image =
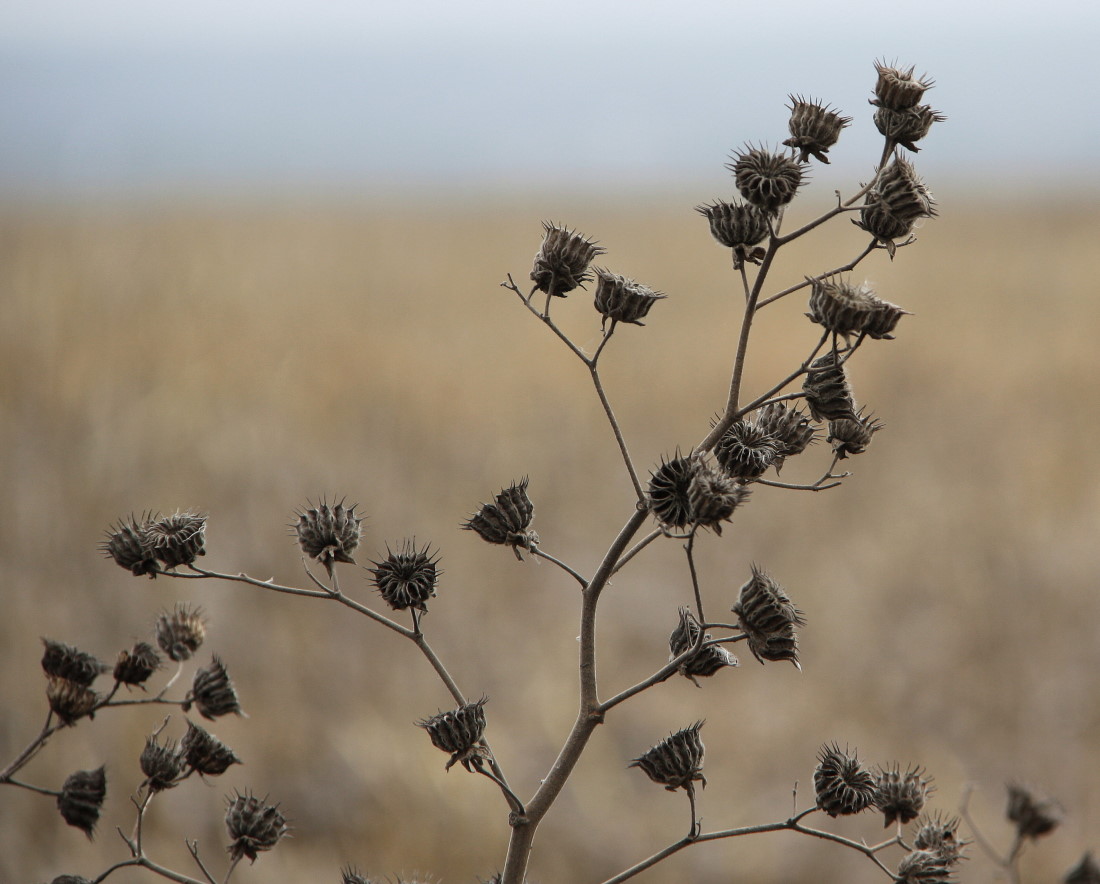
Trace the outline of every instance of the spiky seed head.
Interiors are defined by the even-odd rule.
[[[57,798],[57,805],[60,813],[66,823],[82,830],[91,841],[94,836],[94,832],[106,795],[106,785],[105,768],[101,766],[94,770],[79,770],[67,777]]]
[[[478,511],[461,526],[465,529],[474,531],[486,542],[511,546],[517,558],[521,560],[520,547],[533,553],[539,541],[538,534],[530,527],[534,514],[533,503],[527,493],[528,479],[515,482],[497,494],[493,503],[483,503]]]
[[[406,539],[396,553],[387,548],[387,555],[382,561],[374,562],[375,567],[370,569],[375,587],[389,606],[395,610],[416,609],[423,612],[427,610],[427,600],[436,595],[436,583],[442,571],[437,568],[438,558],[428,545],[418,551],[415,541]]]
[[[854,224],[869,233],[885,246],[892,258],[896,248],[895,240],[909,237],[916,222],[922,218],[933,217],[937,214],[935,199],[912,165],[897,152],[892,161],[882,170],[874,187],[868,194],[858,219],[853,219]]]
[[[917,849],[930,851],[938,854],[949,865],[954,865],[962,858],[963,850],[967,843],[958,837],[958,828],[961,821],[956,817],[944,817],[938,812],[932,815],[926,816],[917,821],[917,829],[913,843]]]
[[[297,536],[299,544],[304,553],[322,564],[331,579],[335,563],[355,564],[353,553],[360,541],[362,518],[355,513],[356,505],[346,506],[342,500],[334,505],[324,501],[318,506],[310,506],[297,512],[297,520],[291,527]]]
[[[158,617],[153,630],[159,647],[172,660],[178,662],[189,660],[202,644],[205,637],[205,623],[201,608],[188,606],[184,604],[177,604],[172,612],[162,612]]]
[[[799,161],[805,163],[810,155],[823,163],[828,164],[827,152],[838,140],[842,130],[852,122],[852,118],[840,114],[834,109],[818,101],[800,96],[789,95],[791,115],[788,124],[791,137],[782,143],[799,150]]]
[[[857,284],[842,276],[830,276],[812,280],[808,317],[832,332],[843,336],[847,339],[852,335],[864,334],[877,338],[889,338],[901,315],[905,315],[906,311],[877,297],[868,282]]]
[[[1065,884],[1100,884],[1100,867],[1090,851],[1085,853],[1079,863],[1069,871],[1063,880]]]
[[[877,81],[874,89],[875,97],[869,101],[875,106],[899,110],[904,110],[917,106],[926,91],[934,85],[934,81],[925,75],[914,77],[915,66],[904,69],[895,65],[888,64],[883,60],[876,60],[874,64],[877,75]]]
[[[738,659],[722,645],[710,645],[704,647],[681,663],[678,669],[681,675],[689,679],[698,687],[697,677],[709,677],[726,667],[735,667],[739,665]],[[694,646],[699,637],[701,626],[691,611],[682,606],[679,610],[679,623],[669,636],[670,661]],[[708,633],[703,640],[711,638]]]
[[[54,676],[65,679],[88,688],[100,674],[109,671],[109,667],[100,662],[97,658],[72,646],[42,637],[45,648],[41,663],[43,669],[47,676]]]
[[[804,164],[782,153],[773,152],[764,147],[748,146],[734,154],[733,161],[726,166],[733,172],[737,188],[744,199],[764,212],[774,213],[792,201],[803,181],[806,169]]]
[[[870,318],[863,331],[869,338],[892,340],[894,331],[902,315],[911,315],[910,313],[897,305],[884,301],[880,301],[879,308]]]
[[[874,800],[875,807],[883,813],[885,818],[884,828],[896,822],[906,824],[919,816],[929,795],[934,789],[929,778],[925,777],[923,769],[918,767],[910,767],[904,773],[896,763],[893,767],[880,768],[875,771],[876,789]]]
[[[119,653],[113,672],[114,679],[121,684],[132,685],[142,685],[155,672],[160,668],[162,660],[154,648],[148,642],[137,642],[130,651],[124,650]]]
[[[705,748],[698,733],[704,721],[699,722],[670,735],[641,756],[632,760],[627,767],[639,767],[654,782],[664,785],[669,792],[680,788],[693,789],[694,781],[701,781],[705,788],[706,779],[702,772]]]
[[[828,420],[857,419],[857,414],[851,389],[846,376],[845,365],[837,363],[837,355],[835,351],[830,351],[812,361],[803,382],[803,389],[807,404],[814,419],[818,421]]]
[[[710,204],[697,206],[695,210],[708,219],[712,235],[719,244],[733,250],[733,269],[741,269],[746,261],[759,265],[764,255],[764,249],[755,247],[769,234],[770,228],[768,214],[750,203],[716,201]]]
[[[751,492],[741,484],[729,476],[707,464],[703,463],[693,472],[688,487],[687,495],[692,523],[707,528],[720,535],[722,530],[721,522],[729,520],[736,508],[746,501]]]
[[[899,864],[895,881],[899,884],[951,884],[955,881],[953,877],[948,863],[938,853],[918,849],[911,852],[904,857]]]
[[[1036,839],[1051,832],[1060,824],[1063,814],[1060,804],[1054,799],[1039,799],[1027,788],[1017,783],[1007,784],[1008,798],[1006,817],[1015,824],[1020,838]]]
[[[655,302],[667,296],[635,281],[602,268],[594,268],[597,284],[594,300],[595,309],[602,315],[601,325],[605,326],[608,320],[639,325],[645,325],[640,320],[645,317]]]
[[[691,485],[695,475],[703,467],[700,460],[690,457],[682,457],[678,450],[673,458],[666,460],[662,458],[661,466],[652,474],[648,489],[648,494],[651,510],[661,524],[670,529],[682,529],[693,523],[693,512],[690,496]]]
[[[128,519],[119,521],[107,531],[106,538],[100,545],[100,549],[106,558],[113,559],[116,563],[136,576],[147,575],[152,579],[156,577],[159,567],[146,539],[146,533],[150,525],[159,517],[155,515],[146,514],[139,520],[131,514]]]
[[[535,257],[530,277],[535,282],[535,289],[556,297],[564,297],[571,291],[592,278],[587,269],[596,256],[606,253],[604,249],[583,235],[551,222],[543,222],[544,238],[540,248]]]
[[[452,711],[440,712],[415,724],[426,730],[433,745],[442,751],[452,754],[444,768],[448,770],[458,761],[468,772],[479,768],[487,758],[484,748],[480,745],[486,724],[484,708],[488,698],[484,697],[474,703],[464,704]]]
[[[747,638],[749,649],[759,662],[788,660],[800,669],[796,628],[804,626],[806,622],[802,613],[793,605],[782,586],[755,564],[752,564],[750,579],[741,587],[738,600],[731,609],[737,616],[741,627]]]
[[[376,884],[371,879],[363,875],[358,868],[350,865],[341,870],[341,884]]]
[[[186,764],[203,776],[216,776],[225,772],[231,765],[243,763],[231,749],[204,729],[188,720],[188,729],[180,743],[180,751]]]
[[[772,465],[779,453],[779,445],[774,438],[766,433],[757,425],[745,420],[739,420],[734,423],[718,441],[715,447],[715,456],[722,469],[731,477],[746,481],[758,478]]]
[[[155,736],[149,736],[140,757],[140,767],[146,778],[146,783],[150,791],[156,792],[176,787],[185,771],[186,765],[184,759],[175,743],[167,740],[164,744],[159,743]]]
[[[65,678],[56,676],[48,676],[46,693],[48,702],[51,709],[65,725],[71,725],[84,716],[91,716],[99,700],[99,695],[88,687]]]
[[[788,408],[785,402],[773,402],[763,407],[755,416],[754,422],[760,431],[774,439],[778,447],[773,463],[778,473],[786,458],[801,453],[817,439],[817,433],[808,416],[797,408]]]
[[[881,134],[895,143],[913,152],[920,151],[916,143],[928,135],[934,123],[943,122],[947,119],[946,115],[935,111],[929,105],[920,105],[902,110],[881,107],[874,113],[874,123]]]
[[[198,556],[205,555],[205,539],[206,517],[191,512],[178,512],[170,516],[152,522],[145,528],[144,539],[149,552],[168,569],[192,564]]]
[[[841,751],[837,743],[823,745],[818,754],[819,762],[814,774],[814,780],[817,806],[833,817],[860,813],[872,805],[875,793],[875,780],[872,774],[863,768],[855,752]]]
[[[855,420],[846,418],[829,422],[828,442],[832,443],[834,452],[838,458],[843,459],[851,455],[863,453],[869,446],[875,433],[882,429],[884,424],[875,418],[873,413],[864,414],[864,409],[860,407]]]
[[[256,860],[259,852],[270,850],[290,831],[287,821],[277,805],[268,805],[265,799],[258,799],[249,793],[242,794],[238,792],[235,797],[227,799],[228,805],[225,820],[228,833],[231,842],[227,849],[234,861],[246,856],[252,863]]]
[[[243,715],[235,689],[226,666],[218,656],[214,655],[210,664],[196,671],[191,690],[182,705],[183,712],[189,711],[192,704],[203,717],[212,720],[231,713]]]

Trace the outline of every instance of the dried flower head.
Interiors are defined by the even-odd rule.
[[[243,763],[231,749],[200,726],[188,720],[188,729],[180,744],[180,751],[186,764],[203,776],[216,776],[225,772],[231,765]]]
[[[871,443],[874,434],[883,428],[884,424],[876,419],[872,413],[864,414],[864,409],[860,407],[855,420],[845,418],[829,422],[829,433],[827,441],[833,444],[833,450],[837,457],[843,459],[850,455],[862,454]]]
[[[731,477],[745,481],[757,478],[771,466],[779,454],[779,444],[774,438],[762,430],[757,424],[744,420],[739,420],[732,424],[715,445],[715,456],[719,464]]]
[[[817,806],[833,817],[860,813],[873,805],[875,793],[875,777],[863,768],[854,751],[850,755],[847,749],[841,751],[837,743],[824,745],[819,751],[819,762],[814,774],[814,778]]]
[[[914,845],[917,849],[931,851],[941,856],[948,865],[953,865],[962,858],[962,852],[967,843],[958,837],[959,818],[953,817],[944,817],[938,813],[918,820],[916,833],[914,837]]]
[[[895,881],[899,884],[951,884],[955,880],[952,876],[949,864],[938,853],[918,849],[911,852],[904,857],[899,864]]]
[[[191,513],[177,512],[171,516],[149,523],[144,532],[144,541],[148,551],[168,569],[192,564],[198,556],[205,555],[205,537],[206,517]]]
[[[611,272],[602,268],[594,268],[597,284],[594,300],[595,309],[602,315],[602,326],[608,321],[644,325],[640,320],[645,317],[655,302],[666,297],[663,293],[658,292],[629,278]]]
[[[480,744],[486,724],[484,708],[488,698],[484,697],[474,703],[464,704],[452,711],[438,713],[415,724],[427,731],[433,745],[443,751],[452,754],[444,768],[448,770],[459,761],[468,772],[480,767],[487,758],[485,750]]]
[[[370,570],[373,575],[373,583],[387,604],[394,610],[404,610],[410,607],[423,612],[427,610],[427,600],[436,595],[436,582],[442,571],[437,568],[438,559],[428,545],[418,551],[414,540],[405,540],[397,553],[387,549],[387,556],[381,562],[372,562],[376,567]]]
[[[1007,818],[1015,824],[1019,837],[1036,839],[1051,832],[1060,824],[1063,814],[1060,804],[1054,799],[1038,799],[1025,787],[1016,783],[1007,784],[1008,800],[1006,811]]]
[[[830,107],[812,99],[789,95],[791,115],[788,125],[791,137],[782,143],[798,150],[800,162],[806,162],[810,154],[823,163],[828,164],[827,152],[837,141],[843,128],[847,127],[852,121],[851,117],[843,116]]]
[[[604,249],[591,240],[576,232],[549,222],[543,222],[545,234],[540,248],[535,257],[530,277],[535,283],[534,289],[556,297],[564,297],[570,292],[592,278],[587,269],[596,256],[606,253]]]
[[[729,520],[732,514],[750,495],[750,491],[731,477],[705,463],[701,463],[692,473],[687,492],[691,521],[696,525],[713,530],[716,534],[721,535],[721,522]]]
[[[836,351],[829,351],[813,361],[810,365],[803,383],[803,389],[807,404],[814,419],[818,421],[826,420],[857,419],[854,400],[843,363],[838,364]]]
[[[682,457],[678,450],[675,456],[668,460],[662,459],[661,466],[652,474],[648,489],[649,504],[654,515],[667,529],[683,529],[694,521],[690,495],[691,484],[696,474],[701,468],[701,461],[691,457]]]
[[[362,519],[354,512],[357,505],[345,506],[343,500],[331,505],[324,501],[318,506],[311,506],[297,512],[297,520],[291,527],[297,536],[299,544],[304,553],[322,564],[331,579],[335,563],[355,564],[353,553],[360,541]]]
[[[105,768],[101,766],[95,770],[85,770],[77,771],[67,777],[57,798],[57,805],[60,813],[66,823],[82,830],[91,841],[106,795]]]
[[[764,147],[747,146],[744,150],[736,152],[732,162],[726,165],[733,172],[738,192],[751,204],[768,213],[774,213],[791,202],[803,181],[806,165],[782,153],[774,153]]]
[[[812,286],[807,316],[830,331],[848,338],[852,335],[866,334],[875,338],[892,338],[891,334],[901,316],[907,313],[899,307],[881,300],[867,283],[857,284],[839,276],[831,276],[812,280]]]
[[[875,772],[876,786],[874,804],[884,815],[885,819],[884,828],[895,822],[906,824],[919,816],[933,787],[921,768],[911,766],[903,773],[896,764],[888,768],[880,768]]]
[[[43,670],[47,675],[65,679],[88,688],[98,676],[109,669],[94,656],[69,645],[48,639],[42,638],[45,649],[41,663]]]
[[[164,744],[159,743],[156,736],[149,736],[140,757],[140,767],[146,778],[146,784],[151,792],[162,791],[176,787],[184,774],[186,766],[184,759],[175,743],[167,740]]]
[[[480,509],[461,527],[474,531],[484,540],[490,543],[508,545],[512,547],[517,559],[523,560],[518,549],[523,548],[533,553],[539,541],[537,533],[530,528],[534,513],[534,506],[527,493],[528,479],[524,479],[500,491],[493,503],[482,503]]]
[[[128,685],[142,685],[161,665],[161,659],[151,644],[144,642],[137,642],[130,651],[124,650],[119,653],[113,672],[113,677],[117,682]]]
[[[652,781],[664,785],[669,792],[681,788],[693,790],[695,781],[701,781],[705,788],[706,779],[702,772],[705,748],[698,733],[705,722],[700,721],[671,735],[631,762],[628,767],[640,767]]]
[[[188,660],[202,644],[205,637],[205,624],[201,608],[192,608],[183,604],[177,604],[172,612],[163,612],[158,616],[154,629],[156,640],[162,651],[172,660],[178,662]]]
[[[182,705],[183,712],[189,711],[192,704],[203,717],[212,720],[231,713],[243,715],[236,692],[225,665],[218,656],[214,655],[209,665],[196,671],[191,690]]]
[[[712,676],[725,667],[734,667],[739,665],[737,658],[722,645],[709,645],[702,648],[681,663],[678,669],[680,674],[692,681],[697,687],[701,687],[695,678]],[[680,607],[678,624],[669,637],[670,661],[694,646],[699,639],[701,625],[690,610],[686,607]],[[704,640],[711,639],[709,634],[704,636]]]
[[[733,269],[741,269],[746,261],[759,264],[766,253],[758,245],[769,233],[770,227],[768,214],[750,203],[743,203],[715,201],[711,204],[697,206],[695,210],[708,219],[712,235],[719,244],[733,250]]]
[[[247,793],[242,795],[239,791],[234,798],[229,798],[225,821],[231,843],[227,848],[233,861],[245,857],[254,862],[260,852],[272,849],[289,831],[287,820],[276,805],[271,805]]]
[[[885,246],[892,258],[896,248],[895,240],[909,237],[916,222],[922,218],[936,216],[935,201],[930,191],[917,174],[913,166],[896,152],[893,159],[880,173],[873,189],[868,193],[859,218],[852,220],[856,225],[869,233]]]
[[[903,110],[917,106],[926,91],[934,85],[934,81],[925,75],[914,77],[915,66],[912,66],[905,70],[895,65],[888,65],[884,60],[876,60],[874,64],[877,75],[877,81],[874,90],[876,98],[869,100],[872,105],[898,110]]]
[[[913,152],[920,151],[915,143],[928,135],[933,124],[945,121],[947,115],[934,111],[929,105],[919,105],[905,110],[899,110],[883,107],[878,109],[874,115],[874,123],[881,134],[895,143]]]
[[[772,402],[760,409],[753,421],[760,431],[773,439],[777,446],[777,453],[772,462],[778,473],[786,458],[801,453],[817,439],[817,433],[806,414],[796,408],[788,408],[785,402]]]
[[[1079,863],[1067,873],[1063,880],[1065,884],[1100,884],[1100,865],[1093,857],[1091,851],[1085,853]]]
[[[112,558],[116,563],[136,576],[147,575],[152,579],[156,577],[159,567],[146,539],[146,533],[149,527],[158,516],[145,513],[140,521],[132,515],[126,520],[120,520],[107,531],[106,539],[99,545],[106,558]]]
[[[751,577],[740,589],[739,598],[731,609],[738,617],[740,626],[746,635],[749,648],[759,662],[788,660],[800,669],[796,628],[804,626],[806,622],[802,613],[791,602],[783,588],[754,563],[751,567]]]
[[[49,676],[46,690],[47,698],[50,708],[65,725],[71,725],[84,716],[91,716],[99,700],[98,694],[86,686],[58,676]]]

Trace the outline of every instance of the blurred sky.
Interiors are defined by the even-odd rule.
[[[1066,0],[1003,0],[997,4],[936,0],[916,4],[795,0],[771,5],[712,0],[640,2],[597,0],[424,2],[381,0],[8,0],[0,5],[0,197],[124,194],[303,193],[567,187],[615,190],[719,179],[729,151],[747,141],[775,143],[786,137],[786,95],[796,92],[828,101],[857,120],[832,153],[838,170],[865,173],[878,144],[868,105],[876,57],[913,65],[937,80],[927,101],[950,117],[928,137],[917,164],[934,189],[938,178],[1004,192],[1095,187],[1100,118],[1093,108],[1100,79],[1100,4]]]

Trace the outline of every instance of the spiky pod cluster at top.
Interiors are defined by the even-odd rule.
[[[824,103],[801,96],[791,95],[789,108],[791,112],[788,124],[791,137],[784,141],[784,145],[792,147],[799,151],[799,161],[805,163],[811,155],[820,162],[828,164],[827,152],[838,140],[842,130],[852,123],[852,118],[841,114]]]
[[[192,565],[198,556],[205,555],[205,539],[206,517],[191,512],[178,512],[165,518],[154,515],[146,515],[139,519],[132,515],[127,519],[121,520],[107,532],[107,537],[99,547],[105,556],[137,576],[147,575],[154,579],[158,571],[172,569],[182,565]]]
[[[541,291],[552,297],[563,297],[592,278],[588,268],[593,260],[606,251],[595,242],[574,231],[551,222],[543,222],[544,239],[535,257],[530,277],[535,284],[531,292]]]
[[[914,76],[915,67],[905,69],[876,60],[875,67],[878,75],[874,91],[875,95],[869,102],[877,107],[874,116],[874,122],[880,133],[892,142],[915,152],[919,150],[915,143],[927,135],[934,123],[946,120],[946,116],[934,110],[928,105],[920,103],[926,91],[934,85],[934,81],[924,75],[918,77]]]
[[[653,474],[648,487],[648,503],[654,515],[666,530],[682,530],[687,528],[706,527],[721,535],[721,523],[728,520],[736,509],[747,500],[750,492],[699,456],[682,456],[678,453],[672,458],[664,461]]]

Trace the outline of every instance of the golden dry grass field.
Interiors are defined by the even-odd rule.
[[[576,712],[577,586],[550,563],[523,562],[458,527],[477,505],[514,480],[528,475],[543,549],[588,574],[633,508],[630,485],[585,368],[498,283],[510,272],[525,281],[546,217],[580,228],[609,249],[601,262],[667,293],[642,327],[620,327],[602,358],[603,378],[641,472],[699,439],[724,401],[740,313],[728,260],[691,207],[712,193],[677,200],[599,202],[565,194],[504,201],[327,206],[151,206],[6,211],[0,218],[0,529],[1,768],[38,732],[46,713],[40,636],[74,644],[107,660],[147,635],[156,614],[180,601],[202,606],[210,623],[199,665],[216,652],[226,661],[248,715],[209,725],[246,762],[207,784],[192,780],[154,800],[144,834],[154,860],[196,876],[183,839],[194,839],[213,870],[225,869],[224,795],[246,789],[282,802],[294,835],[233,880],[335,882],[346,863],[379,878],[420,871],[445,884],[487,879],[503,862],[507,809],[489,781],[452,768],[413,722],[453,704],[412,645],[339,606],[214,581],[133,578],[96,551],[107,526],[126,514],[193,508],[209,514],[205,567],[302,585],[306,579],[288,523],[305,501],[346,496],[367,514],[359,566],[410,537],[438,548],[444,573],[424,629],[468,696],[488,695],[488,736],[514,788],[526,798],[549,767]],[[1056,881],[1089,849],[1100,852],[1100,461],[1097,456],[1100,308],[1094,267],[1100,215],[1091,204],[1013,205],[955,198],[892,263],[878,251],[857,272],[907,310],[894,341],[870,341],[850,365],[855,395],[886,423],[843,487],[822,494],[759,488],[722,535],[698,543],[699,575],[711,610],[727,611],[754,561],[769,569],[808,617],[801,643],[804,670],[750,658],[697,687],[676,677],[612,713],[535,841],[532,882],[598,883],[684,834],[688,805],[625,764],[670,732],[703,718],[708,786],[699,799],[704,830],[775,821],[811,803],[815,753],[827,740],[853,746],[868,763],[923,764],[938,784],[932,806],[954,815],[966,784],[976,786],[971,809],[992,842],[1005,849],[1004,782],[1018,779],[1062,801],[1065,823],[1023,857],[1025,881]],[[140,706],[106,711],[56,735],[20,778],[53,789],[73,770],[107,766],[109,795],[94,843],[61,822],[52,799],[10,786],[0,791],[0,881],[31,884],[65,873],[94,877],[127,854],[115,827],[129,833],[143,741],[171,709]],[[690,585],[680,541],[662,540],[626,567],[604,598],[599,626],[601,690],[606,697],[658,668]],[[697,845],[637,879],[648,882],[882,881],[886,876],[851,851],[787,832]],[[759,391],[803,357],[817,336],[800,293],[763,311],[750,350],[747,389]],[[848,260],[864,235],[842,220],[793,248],[774,274],[777,288]],[[599,319],[581,291],[554,306],[563,324],[589,352],[599,341]],[[856,840],[885,838],[879,814],[821,824]],[[829,462],[823,443],[786,466],[784,480],[811,481]],[[360,567],[343,566],[342,588],[365,603],[381,604]],[[976,845],[961,872],[966,881],[999,880]],[[165,733],[178,739],[185,727],[177,708]],[[126,869],[111,884],[155,880]],[[806,206],[826,208],[830,198],[810,189]]]

